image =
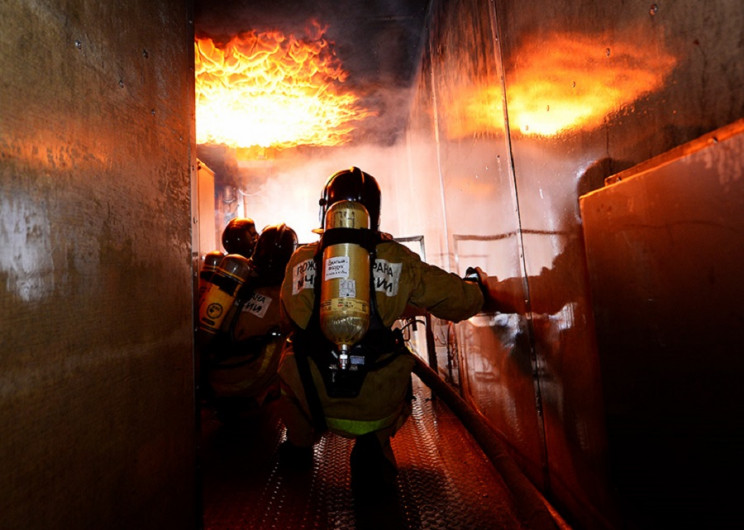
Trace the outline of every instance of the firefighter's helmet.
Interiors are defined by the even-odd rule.
[[[358,202],[365,206],[370,218],[370,228],[375,231],[379,229],[381,195],[379,186],[375,178],[357,167],[353,167],[337,172],[328,179],[319,202],[321,227],[325,228],[325,219],[327,210],[333,204],[345,200]]]
[[[233,218],[226,226],[222,234],[222,244],[228,254],[239,254],[246,258],[250,258],[253,252],[259,236],[252,218]]]
[[[269,225],[263,229],[256,244],[252,259],[259,275],[263,282],[271,285],[281,283],[287,263],[298,244],[298,239],[295,231],[285,224]]]

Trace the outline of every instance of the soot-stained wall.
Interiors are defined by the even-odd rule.
[[[89,0],[11,2],[0,5],[0,318],[0,528],[187,528],[195,526],[195,429],[192,340],[191,177],[193,170],[193,33],[189,4],[175,1],[100,2]]]

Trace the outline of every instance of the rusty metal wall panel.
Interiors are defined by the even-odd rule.
[[[732,527],[740,522],[736,490],[729,485],[729,479],[742,473],[741,448],[744,443],[744,394],[739,378],[744,366],[741,351],[744,341],[742,301],[744,292],[741,267],[744,259],[744,121],[740,121],[614,177],[615,184],[582,197],[581,204],[597,321],[614,475],[629,509],[649,527],[667,526]]]
[[[193,38],[188,3],[173,1],[106,2],[77,0],[61,2],[1,2],[0,7],[0,190],[0,428],[0,525],[4,528],[187,528],[195,524],[194,503],[194,407],[193,398],[190,173],[193,168]]]

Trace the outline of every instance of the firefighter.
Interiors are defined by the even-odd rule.
[[[290,259],[281,291],[282,304],[294,328],[286,344],[280,368],[281,389],[280,414],[287,429],[287,439],[279,448],[280,459],[293,466],[312,466],[312,447],[326,430],[355,440],[350,459],[352,488],[355,499],[371,495],[379,499],[383,492],[394,496],[397,468],[390,439],[410,415],[411,377],[414,360],[399,331],[393,331],[392,326],[410,306],[427,311],[440,318],[458,322],[479,312],[484,300],[481,281],[485,281],[485,273],[478,268],[478,281],[466,281],[456,275],[421,261],[418,255],[379,230],[380,210],[380,189],[375,178],[356,167],[333,174],[327,181],[320,200],[321,240],[299,248]]]
[[[216,334],[219,329],[237,290],[251,273],[252,267],[248,261],[253,252],[258,236],[253,218],[234,218],[227,223],[221,235],[222,245],[228,253],[216,249],[205,255],[199,272],[196,314],[197,314],[196,342],[199,351],[198,384],[200,391],[200,398],[208,399],[208,386],[205,380],[206,372],[202,358],[207,356],[207,351],[214,340]],[[227,294],[225,281],[231,281],[232,292]],[[208,291],[210,299],[208,303],[203,303]],[[230,259],[222,261],[227,255],[231,255]]]
[[[282,317],[280,306],[280,289],[286,265],[297,246],[297,237],[295,231],[285,224],[266,226],[260,234],[248,262],[249,272],[245,281],[239,288],[232,305],[213,338],[205,349],[207,354],[205,359],[208,391],[219,418],[227,423],[241,416],[258,411],[267,400],[277,397],[279,389],[277,372],[283,343],[289,328],[288,321]]]

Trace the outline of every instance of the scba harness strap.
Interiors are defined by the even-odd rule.
[[[352,228],[340,227],[338,228],[331,228],[324,231],[315,258],[317,264],[323,252],[329,246],[345,243],[349,243],[356,244],[366,249],[370,254],[372,258],[376,252],[376,245],[382,241],[380,233],[367,228]]]

